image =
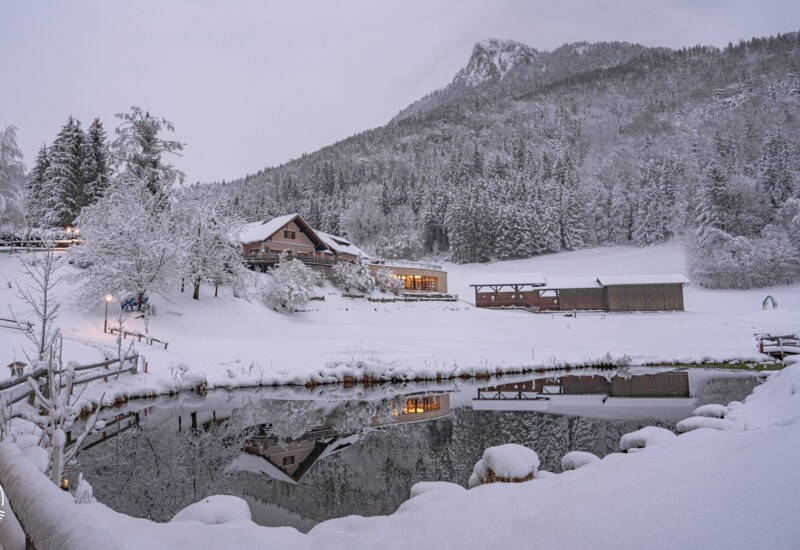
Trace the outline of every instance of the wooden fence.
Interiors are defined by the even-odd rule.
[[[169,342],[158,339],[148,335],[137,332],[124,330],[117,327],[109,327],[108,331],[112,334],[117,333],[123,334],[122,335],[125,340],[129,335],[132,339],[136,337],[140,343],[143,338],[148,345],[163,345],[165,350],[167,349]]]
[[[106,382],[110,376],[118,376],[126,372],[136,373],[139,355],[135,354],[121,359],[112,359],[87,365],[81,365],[73,366],[72,369],[75,373],[97,370],[84,376],[76,376],[73,381],[73,386],[87,383],[102,378]],[[0,393],[8,391],[11,396],[10,403],[13,404],[34,396],[34,390],[27,385],[27,380],[31,378],[37,381],[48,373],[47,367],[38,367],[28,374],[0,381]],[[14,393],[14,388],[25,385],[29,388],[21,393]],[[113,366],[119,364],[119,368],[111,370]],[[53,374],[62,374],[64,369]]]

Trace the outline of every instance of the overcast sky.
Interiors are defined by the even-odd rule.
[[[70,113],[86,124],[99,115],[111,135],[116,124],[113,114],[137,104],[176,123],[175,138],[187,144],[183,157],[177,163],[191,182],[231,179],[286,161],[363,130],[382,125],[409,103],[450,82],[455,72],[466,64],[475,41],[490,37],[512,38],[544,51],[574,41],[629,41],[651,46],[679,47],[701,43],[722,46],[738,39],[798,30],[800,23],[800,1],[707,0],[670,2],[665,0],[618,2],[596,0],[522,1],[434,0],[370,1],[191,1],[0,1],[0,125],[15,124],[28,166],[42,143],[51,141]]]

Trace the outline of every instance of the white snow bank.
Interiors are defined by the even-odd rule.
[[[650,447],[666,442],[677,437],[674,433],[666,429],[652,426],[648,426],[639,430],[623,435],[620,441],[620,450],[627,451],[632,449]]]
[[[767,382],[755,388],[741,406],[731,407],[725,418],[734,424],[734,429],[749,430],[769,427],[784,426],[796,423],[800,418],[800,363],[785,368],[769,377]]]
[[[208,525],[213,525],[246,522],[250,523],[252,519],[250,510],[246,501],[238,497],[225,495],[215,495],[206,498],[200,502],[194,503],[181,510],[172,518],[171,522],[196,521]]]
[[[676,427],[679,432],[683,433],[702,428],[720,430],[725,430],[729,429],[733,426],[732,422],[723,418],[719,418],[706,416],[694,416],[685,419],[677,423]]]
[[[694,410],[693,413],[694,416],[710,417],[719,418],[724,418],[728,412],[728,407],[724,405],[716,404],[708,404],[699,407]]]
[[[47,469],[49,461],[49,453],[44,448],[36,446],[30,446],[22,449],[22,456],[34,464],[40,472],[44,473]]]
[[[600,462],[600,458],[591,453],[582,451],[572,451],[563,456],[561,463],[562,469],[566,471],[577,469],[588,464]]]
[[[35,548],[52,548],[81,550],[91,548],[115,549],[123,547],[110,534],[106,527],[87,515],[75,513],[76,504],[69,493],[60,490],[40,472],[36,465],[26,459],[13,443],[7,441],[0,444],[0,481],[15,515],[25,527]]]
[[[473,473],[469,480],[469,488],[474,487],[484,483],[490,471],[497,477],[506,480],[521,480],[534,475],[540,464],[538,456],[533,450],[518,444],[505,444],[488,448],[484,451],[482,459],[477,462],[474,468]]]

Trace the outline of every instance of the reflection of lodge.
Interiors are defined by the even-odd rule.
[[[607,407],[637,405],[682,407],[691,405],[697,400],[691,397],[688,374],[685,370],[632,376],[579,376],[573,375],[554,378],[544,378],[483,388],[478,390],[477,398],[473,399],[473,408],[489,410],[533,410],[555,412],[565,412],[572,407],[601,406]]]
[[[269,426],[261,426],[258,433],[248,440],[241,455],[235,460],[232,469],[248,471],[267,475],[277,480],[295,484],[320,460],[339,452],[357,442],[360,436],[358,433],[341,434],[329,426],[318,427],[295,439],[283,441],[271,434]],[[397,424],[430,420],[448,415],[450,411],[448,394],[406,397],[395,407],[390,410],[391,418],[387,420],[376,413],[369,425],[374,428]]]

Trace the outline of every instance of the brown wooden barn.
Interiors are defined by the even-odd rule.
[[[520,308],[538,312],[567,311],[601,311],[618,312],[641,311],[684,311],[683,288],[689,281],[682,275],[653,275],[607,276],[596,278],[544,278],[539,272],[524,276],[483,276],[470,282],[475,291],[476,306],[492,308]]]
[[[606,276],[598,278],[598,282],[604,287],[607,311],[614,312],[639,311],[684,311],[683,288],[689,281],[682,275],[627,275],[625,276]]]

